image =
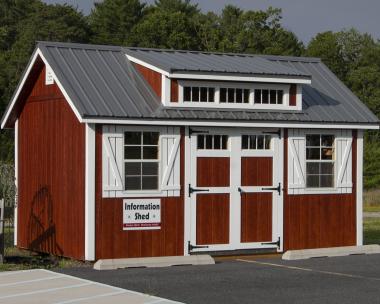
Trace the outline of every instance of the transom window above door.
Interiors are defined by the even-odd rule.
[[[245,150],[270,150],[271,148],[271,136],[269,135],[242,135],[242,149]]]
[[[198,135],[197,138],[197,146],[198,150],[227,150],[228,148],[228,136],[226,135]]]
[[[159,172],[159,132],[124,132],[124,187],[126,191],[133,190],[158,190]]]
[[[335,153],[335,139],[334,135],[310,134],[306,136],[306,187],[311,188],[324,188],[328,187],[330,188],[334,187],[335,181],[334,183]]]

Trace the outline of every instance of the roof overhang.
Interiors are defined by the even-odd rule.
[[[326,122],[322,123],[310,122],[293,122],[257,121],[253,122],[251,121],[247,122],[241,121],[229,121],[193,120],[179,120],[175,119],[171,120],[157,119],[129,119],[107,118],[92,118],[87,117],[83,118],[83,122],[87,123],[104,124],[142,125],[155,125],[178,126],[190,126],[213,127],[229,127],[252,128],[296,128],[303,129],[307,128],[312,129],[344,129],[379,130],[380,126],[379,124],[371,124],[359,123],[355,124],[351,123],[338,123]]]
[[[278,83],[307,84],[311,85],[311,76],[299,76],[277,75],[258,75],[252,74],[226,73],[209,73],[202,71],[168,71],[156,66],[139,59],[130,55],[126,54],[127,59],[134,63],[141,65],[154,71],[162,74],[169,78],[179,79],[204,80],[224,81],[247,82],[255,82]]]
[[[46,59],[41,49],[37,47],[34,51],[30,60],[27,66],[12,98],[11,101],[4,114],[1,121],[1,129],[13,127],[14,121],[10,122],[11,114],[13,112],[18,101],[21,93],[29,77],[34,66],[39,58],[42,60],[46,67],[50,68],[55,82],[58,86],[67,101],[74,112],[79,121],[82,122],[82,118],[80,114],[74,105],[71,99],[64,88]]]

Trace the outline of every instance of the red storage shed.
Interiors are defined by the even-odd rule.
[[[363,129],[379,129],[379,120],[318,58],[309,58],[199,52],[44,42],[39,42],[13,97],[3,117],[1,128],[15,128],[15,156],[18,197],[16,216],[15,242],[18,247],[83,260],[118,258],[185,255],[207,252],[285,251],[291,249],[316,248],[362,244]]]

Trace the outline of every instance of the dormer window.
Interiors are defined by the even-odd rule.
[[[183,101],[186,102],[214,102],[215,98],[215,88],[213,87],[185,86],[183,89]]]
[[[254,103],[257,104],[283,104],[283,100],[284,92],[283,90],[279,90],[259,89],[255,89],[254,98]]]
[[[237,88],[228,88],[220,87],[220,98],[219,102],[222,103],[244,103],[248,104],[249,102],[250,91],[249,89]]]

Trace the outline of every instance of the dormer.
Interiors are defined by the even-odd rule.
[[[285,111],[302,111],[302,85],[311,84],[311,76],[306,73],[299,71],[280,61],[272,61],[268,58],[257,55],[214,53],[133,48],[126,49],[127,57],[147,81],[158,96],[165,107],[182,108],[206,108],[260,110]]]

